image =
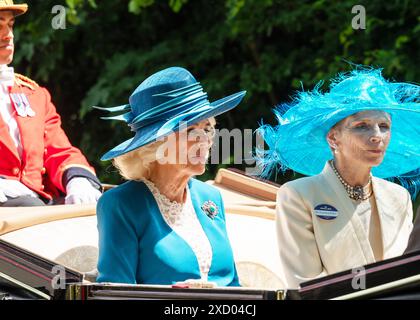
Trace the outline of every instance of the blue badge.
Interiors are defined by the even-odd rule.
[[[314,209],[314,211],[317,216],[318,217],[325,220],[330,220],[335,219],[338,215],[338,210],[334,207],[330,205],[326,204],[318,204]]]

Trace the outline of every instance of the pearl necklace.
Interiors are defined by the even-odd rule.
[[[357,201],[361,201],[369,199],[372,194],[371,182],[371,178],[370,176],[369,181],[368,183],[365,187],[358,185],[353,187],[346,182],[345,181],[339,173],[334,164],[333,160],[330,160],[329,163],[337,177],[344,187],[350,198]]]

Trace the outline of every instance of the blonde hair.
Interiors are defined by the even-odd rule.
[[[143,178],[148,179],[150,175],[151,168],[154,161],[158,160],[158,154],[157,150],[165,141],[157,141],[150,144],[144,146],[122,155],[117,157],[113,159],[113,164],[118,170],[120,174],[124,179],[129,180],[139,180]]]
[[[152,170],[155,162],[165,155],[159,153],[158,150],[167,140],[162,140],[156,141],[117,157],[113,159],[112,163],[118,170],[120,174],[124,179],[129,180],[133,180],[148,179]],[[214,117],[206,119],[210,122],[210,124],[214,129],[216,122]]]

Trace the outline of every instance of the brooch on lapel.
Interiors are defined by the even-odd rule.
[[[26,96],[25,94],[15,93],[9,93],[12,104],[15,108],[19,116],[24,117],[32,117],[36,116],[34,111],[31,107],[29,101]]]
[[[218,213],[218,208],[214,202],[210,200],[206,201],[205,201],[201,207],[201,208],[206,214],[209,218],[214,219],[215,217]]]

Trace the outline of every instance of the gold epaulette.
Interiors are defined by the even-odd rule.
[[[36,87],[39,87],[39,85],[33,80],[27,77],[17,73],[15,73],[15,82],[19,85],[25,86],[31,89],[31,90],[35,90]]]

